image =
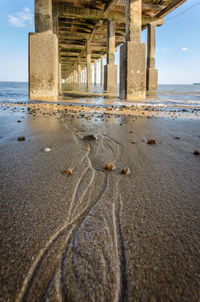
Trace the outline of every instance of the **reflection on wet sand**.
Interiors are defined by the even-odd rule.
[[[198,284],[199,244],[198,236],[199,212],[199,157],[193,154],[193,150],[199,147],[199,119],[193,121],[173,116],[152,111],[142,109],[134,111],[129,108],[118,106],[90,107],[38,103],[26,105],[18,104],[13,112],[13,106],[1,106],[2,118],[5,129],[8,116],[12,119],[9,130],[1,133],[5,138],[1,148],[2,212],[4,232],[2,236],[2,272],[3,296],[5,300],[28,301],[198,301]],[[23,134],[27,140],[20,142],[15,138]],[[147,144],[148,139],[155,139],[158,143],[154,145]],[[114,168],[109,171],[105,169],[106,163],[111,163]],[[23,111],[25,117],[21,123],[16,123]],[[127,167],[131,171],[126,175],[121,173],[122,169]],[[88,135],[94,135],[96,139],[90,140],[82,139]],[[63,172],[67,169],[74,171],[69,175]],[[44,152],[45,147],[50,148],[50,152]]]

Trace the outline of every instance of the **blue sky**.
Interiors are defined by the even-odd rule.
[[[188,0],[185,4],[181,6],[165,18],[165,24],[161,27],[157,27],[156,44],[156,66],[159,71],[159,83],[180,84],[188,84],[200,81],[200,0]],[[34,0],[0,0],[0,76],[0,81],[27,81],[28,77],[28,32],[34,32],[33,16],[34,4]],[[175,18],[174,17],[188,8],[199,3],[198,5]],[[142,34],[142,41],[146,43],[146,30]],[[116,63],[119,63],[119,53],[116,53]],[[99,64],[98,62],[98,82],[99,80]]]

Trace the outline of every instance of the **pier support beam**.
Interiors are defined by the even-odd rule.
[[[35,33],[30,33],[29,36],[29,95],[30,99],[53,98],[57,98],[58,94],[58,76],[59,72],[58,61],[58,41],[57,37],[53,32],[52,7],[52,0],[35,0]]]
[[[91,42],[87,41],[86,49],[87,63],[86,61],[87,65],[87,89],[89,90],[91,87],[91,54],[90,43]]]
[[[59,63],[58,66],[58,91],[60,95],[62,92],[62,70],[61,63]]]
[[[107,63],[104,67],[104,90],[109,91],[115,91],[117,88],[117,65],[115,65],[115,21],[111,20],[113,21],[108,20],[107,31]]]
[[[101,57],[101,87],[103,87],[103,83],[104,73],[104,68],[103,61],[103,57]]]
[[[132,100],[145,99],[146,97],[146,53],[145,44],[141,42],[142,13],[142,0],[127,0],[126,5],[126,42],[121,46],[120,51],[120,99]]]
[[[96,60],[94,63],[94,84],[96,87],[97,79],[97,71]]]
[[[80,62],[78,62],[78,86],[81,86],[81,69]]]
[[[151,23],[148,25],[147,34],[147,75],[146,79],[147,91],[151,93],[155,93],[157,92],[158,82],[158,71],[159,70],[155,69],[155,63],[156,43],[156,23]]]

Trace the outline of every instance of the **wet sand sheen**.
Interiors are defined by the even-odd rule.
[[[1,182],[2,191],[1,206],[2,221],[1,226],[1,278],[2,296],[1,301],[197,301],[199,296],[199,213],[200,189],[199,185],[200,167],[200,158],[192,153],[194,149],[200,148],[200,122],[181,119],[153,118],[130,116],[119,113],[118,117],[98,117],[99,113],[87,112],[80,118],[80,112],[74,113],[54,112],[49,115],[41,108],[31,114],[23,113],[20,106],[14,111],[0,111],[1,117]],[[83,137],[89,134],[96,134],[97,141],[83,141]],[[116,168],[112,171],[105,171],[104,167],[107,162],[113,163]],[[129,167],[131,173],[126,176],[121,174],[122,167]],[[158,144],[149,146],[146,142],[148,138],[156,139]],[[72,175],[67,176],[62,172],[68,168],[73,170]],[[19,135],[24,135],[27,139],[23,142],[16,141]],[[46,147],[51,147],[51,152],[47,153],[42,151]],[[19,118],[23,121],[17,124]]]

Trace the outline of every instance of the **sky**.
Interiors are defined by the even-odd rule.
[[[194,82],[200,82],[200,0],[189,0],[173,12],[165,17],[165,23],[162,27],[157,27],[156,34],[156,67],[158,70],[160,84],[191,84]],[[34,32],[34,0],[0,0],[0,81],[28,81],[28,32]],[[100,82],[100,63],[97,63],[97,82]],[[142,41],[146,43],[147,37],[146,30],[142,32]],[[119,64],[119,50],[116,54],[116,64]]]

